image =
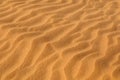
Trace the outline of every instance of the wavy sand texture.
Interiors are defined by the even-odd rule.
[[[0,0],[0,80],[120,80],[120,0]]]

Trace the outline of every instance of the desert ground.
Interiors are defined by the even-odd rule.
[[[0,0],[0,80],[120,80],[120,0]]]

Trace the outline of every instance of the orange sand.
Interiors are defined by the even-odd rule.
[[[120,80],[120,0],[0,0],[0,80]]]

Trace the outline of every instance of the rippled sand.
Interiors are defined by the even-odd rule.
[[[0,0],[0,80],[120,80],[120,0]]]

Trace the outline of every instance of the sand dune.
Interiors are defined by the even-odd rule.
[[[120,80],[120,0],[0,0],[0,80]]]

